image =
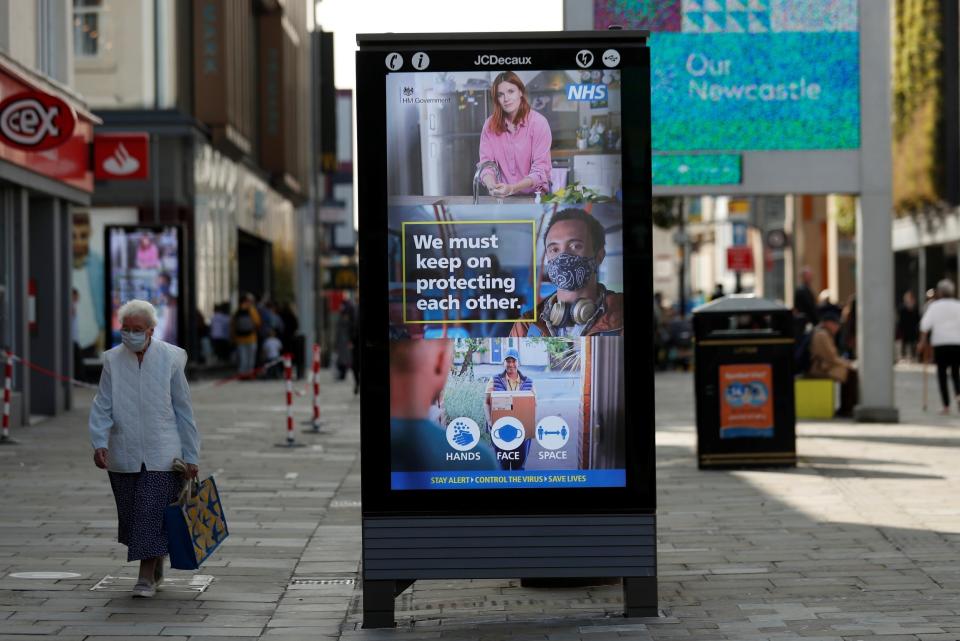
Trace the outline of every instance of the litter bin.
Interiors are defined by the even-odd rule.
[[[758,466],[796,466],[793,320],[791,310],[776,302],[747,295],[731,295],[699,307],[694,312],[696,422],[698,437],[698,468]]]

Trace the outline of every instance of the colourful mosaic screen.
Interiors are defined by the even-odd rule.
[[[594,0],[595,29],[606,29],[612,25],[653,31],[651,42],[653,151],[724,150],[728,151],[857,149],[859,145],[859,50],[857,0]]]

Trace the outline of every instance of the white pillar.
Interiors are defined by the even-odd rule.
[[[837,209],[835,197],[827,197],[827,288],[830,292],[832,302],[841,303],[839,296],[839,275],[838,254],[839,248],[837,214]]]
[[[894,338],[894,259],[892,247],[892,164],[891,17],[891,0],[859,0],[861,46],[860,50],[861,134],[860,172],[861,194],[857,206],[857,352],[860,377],[860,403],[855,410],[856,420],[866,422],[898,422],[898,411],[894,404],[893,386]]]

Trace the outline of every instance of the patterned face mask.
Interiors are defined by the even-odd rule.
[[[571,291],[582,289],[596,272],[597,266],[596,258],[592,256],[581,256],[565,253],[561,253],[547,264],[547,273],[551,281],[560,289]]]

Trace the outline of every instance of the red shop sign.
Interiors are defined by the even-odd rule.
[[[754,271],[753,251],[752,247],[746,246],[727,247],[727,269],[731,271]]]
[[[26,151],[43,151],[61,146],[71,138],[77,123],[76,113],[70,105],[58,97],[38,91],[26,91],[9,96],[0,103],[0,141],[9,146]]]
[[[97,133],[94,137],[94,174],[96,180],[142,180],[149,177],[149,150],[148,133]]]

